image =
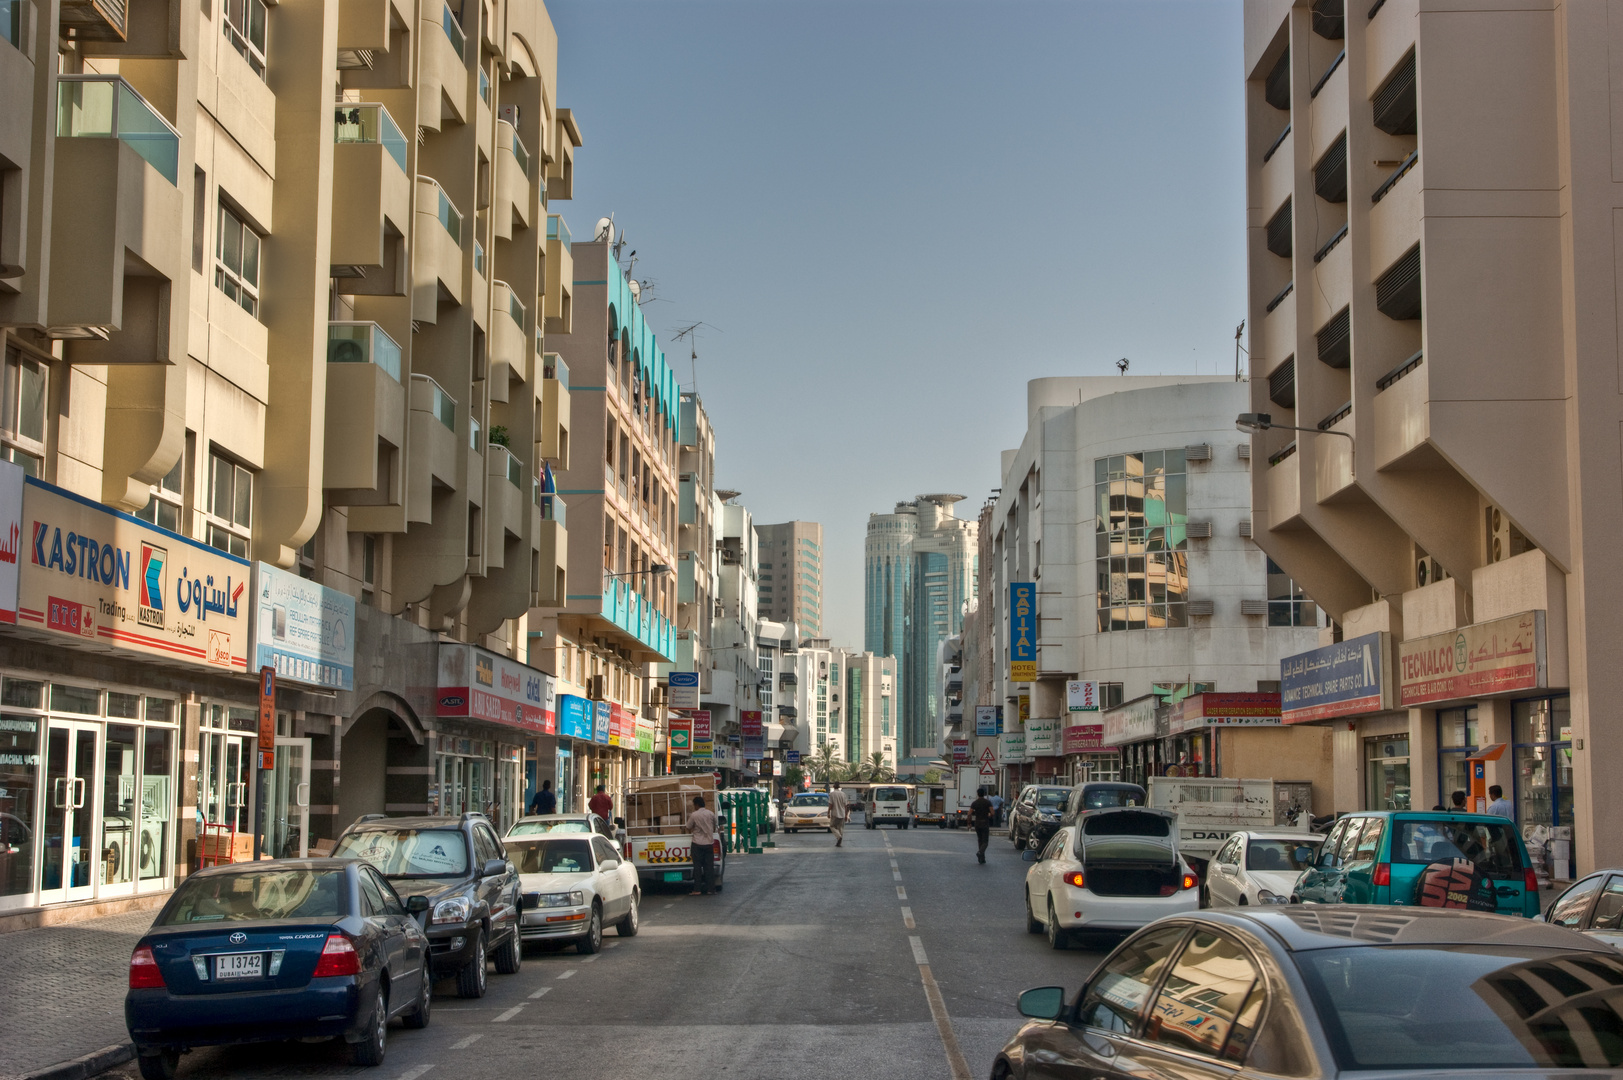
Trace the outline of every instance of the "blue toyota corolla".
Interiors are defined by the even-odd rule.
[[[143,1078],[156,1080],[173,1078],[181,1052],[195,1046],[320,1037],[343,1038],[356,1064],[381,1065],[389,1019],[399,1016],[408,1027],[424,1027],[430,1018],[432,981],[426,972],[427,939],[417,920],[422,898],[403,903],[385,879],[361,860],[310,859],[238,864],[202,870],[181,883],[132,953],[125,1012]]]

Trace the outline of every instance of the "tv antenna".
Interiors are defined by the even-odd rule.
[[[1120,375],[1125,375],[1129,369],[1130,361],[1128,358],[1120,358],[1115,364]]]
[[[1243,349],[1241,342],[1246,323],[1243,319],[1236,329],[1235,338],[1235,382],[1243,381],[1242,377],[1241,354],[1245,353],[1249,357],[1248,351]]]
[[[703,321],[699,321],[680,329],[673,334],[671,340],[678,341],[685,339],[690,339],[690,360],[691,380],[694,392],[697,393],[696,365],[697,353],[696,349],[697,333],[700,327],[707,327],[721,333],[720,329]]]

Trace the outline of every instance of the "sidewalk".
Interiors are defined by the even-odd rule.
[[[0,1080],[10,1080],[129,1041],[123,1017],[129,958],[136,940],[151,926],[155,911],[134,911],[87,921],[24,930],[0,936],[0,999],[7,1003],[0,1016]]]

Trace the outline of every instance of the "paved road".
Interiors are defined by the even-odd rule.
[[[642,931],[634,940],[609,935],[601,955],[528,951],[520,975],[490,975],[490,993],[478,1002],[461,1000],[443,983],[428,1030],[391,1029],[386,1065],[375,1071],[342,1065],[335,1047],[323,1044],[198,1050],[182,1058],[181,1077],[301,1077],[372,1076],[381,1080],[508,1079],[539,1068],[563,1068],[575,1080],[616,1080],[639,1075],[681,1079],[874,1076],[881,1060],[886,1080],[986,1077],[995,1052],[1018,1025],[1013,999],[1025,987],[1057,983],[1073,990],[1100,959],[1103,951],[1050,951],[1043,937],[1024,933],[1021,889],[1025,867],[1008,841],[995,835],[986,866],[975,863],[973,832],[855,828],[839,850],[824,833],[779,836],[775,852],[729,860],[726,888],[718,897],[657,894],[645,898]],[[133,1064],[108,1075],[134,1075]]]

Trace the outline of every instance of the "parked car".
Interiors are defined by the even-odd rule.
[[[392,886],[367,864],[355,860],[308,859],[232,864],[200,870],[182,880],[131,955],[125,1017],[143,1078],[156,1080],[173,1078],[181,1051],[197,1046],[325,1037],[344,1039],[356,1064],[379,1065],[384,1059],[387,1023],[397,1015],[411,1028],[429,1024],[433,985],[428,973],[428,939],[416,920],[429,904],[420,894],[403,902]]]
[[[486,991],[487,961],[493,959],[498,973],[515,975],[520,969],[522,954],[518,925],[520,903],[519,878],[491,824],[483,814],[467,813],[460,816],[377,818],[355,822],[339,837],[332,855],[364,859],[385,875],[401,896],[425,896],[430,904],[427,927],[434,978],[455,977],[461,997],[482,997]]]
[[[818,828],[831,832],[828,810],[829,804],[829,795],[821,792],[805,792],[796,794],[788,803],[783,816],[783,824],[785,833],[793,833],[805,828]]]
[[[1198,878],[1178,855],[1176,817],[1171,812],[1137,808],[1121,808],[1085,813],[1075,825],[1058,830],[1040,854],[1028,848],[1023,857],[1033,863],[1026,876],[1025,896],[1027,932],[1046,933],[1051,948],[1065,949],[1073,932],[1135,929],[1163,916],[1195,911],[1199,908]]]
[[[1298,880],[1311,864],[1323,841],[1321,836],[1296,832],[1241,831],[1230,837],[1209,863],[1203,888],[1203,906],[1218,907],[1285,904],[1289,902]]]
[[[1009,838],[1016,848],[1044,845],[1060,826],[1060,820],[1072,791],[1071,787],[1048,785],[1027,785],[1009,808]]]
[[[595,813],[588,812],[576,814],[528,815],[521,818],[510,827],[507,834],[507,840],[522,836],[561,833],[594,833],[613,839],[617,839],[617,831],[612,822]]]
[[[1623,869],[1614,868],[1595,872],[1575,882],[1555,899],[1544,916],[1545,921],[1579,931],[1615,947],[1623,948]]]
[[[1464,813],[1405,811],[1351,813],[1339,819],[1327,834],[1316,860],[1300,878],[1292,898],[1303,903],[1408,905],[1464,907],[1532,918],[1540,917],[1538,882],[1520,835],[1513,824],[1502,817]]]
[[[614,925],[620,937],[636,936],[640,925],[640,888],[636,869],[603,836],[559,834],[515,837],[509,834],[508,851],[519,873],[524,904],[519,924],[523,941],[574,942],[579,953],[589,955],[600,951],[605,925]]]
[[[1113,781],[1090,781],[1073,786],[1062,813],[1060,824],[1064,826],[1074,825],[1080,815],[1091,810],[1134,806],[1139,807],[1148,806],[1147,793],[1143,787],[1135,784]]]
[[[907,829],[913,824],[913,809],[914,787],[910,784],[876,784],[869,789],[866,805],[866,828],[875,829],[878,825],[888,823],[899,829]]]
[[[1582,1068],[1587,1076],[1611,1075],[1623,1059],[1623,957],[1597,941],[1561,928],[1497,915],[1415,908],[1349,907],[1333,914],[1299,906],[1216,910],[1159,922],[1130,937],[1102,963],[1072,1000],[1056,985],[1021,993],[1018,1009],[1029,1018],[993,1061],[992,1080],[1050,1080],[1061,1077],[1177,1077],[1181,1080],[1221,1080],[1281,1074],[1305,1079],[1378,1074],[1386,1080],[1425,1076],[1546,1078]]]

